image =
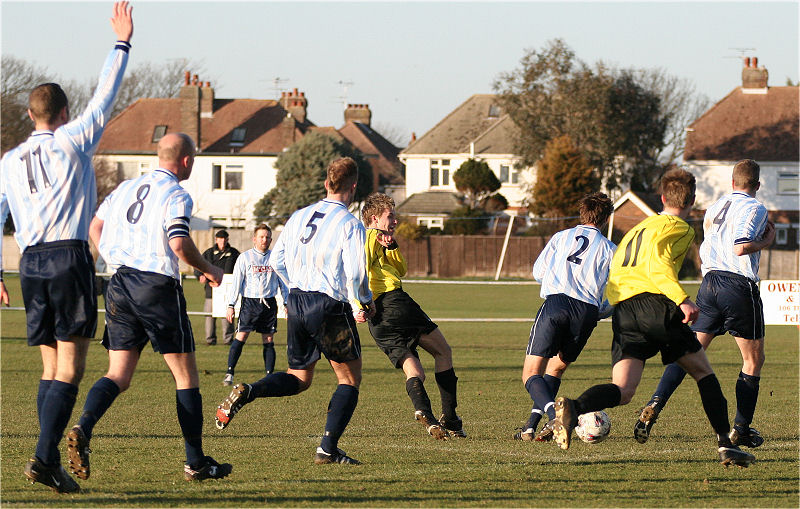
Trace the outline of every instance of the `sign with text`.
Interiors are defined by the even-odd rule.
[[[760,292],[763,304],[765,324],[770,325],[800,325],[800,282],[796,280],[762,280],[760,284]]]

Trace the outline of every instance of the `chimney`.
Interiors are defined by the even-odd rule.
[[[281,104],[286,111],[290,113],[293,118],[299,123],[305,123],[306,119],[307,108],[308,102],[305,96],[304,92],[298,92],[298,88],[294,88],[293,91],[282,93]]]
[[[411,134],[411,141],[412,143],[417,140],[416,134],[417,133],[413,132]]]
[[[756,57],[751,58],[747,57],[744,60],[744,67],[742,71],[742,89],[767,89],[768,85],[768,73],[765,67],[758,67],[758,58]]]
[[[200,99],[200,114],[201,118],[213,118],[214,89],[210,87],[210,82],[205,82],[205,87],[201,82],[200,87],[201,98]]]
[[[371,112],[367,104],[348,104],[346,110],[345,108],[344,117],[345,123],[350,122],[358,122],[370,126],[371,120]]]
[[[197,85],[197,74],[192,81],[190,71],[185,72],[184,84],[179,91],[180,107],[180,130],[190,136],[195,142],[199,151],[201,147],[200,142],[200,108],[201,90]]]

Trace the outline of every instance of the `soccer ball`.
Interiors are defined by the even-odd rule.
[[[598,443],[604,440],[608,435],[611,429],[611,421],[609,416],[603,411],[597,411],[579,415],[577,425],[575,429],[576,434],[583,442],[590,443]]]

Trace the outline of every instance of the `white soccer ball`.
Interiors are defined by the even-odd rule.
[[[609,416],[603,411],[597,411],[579,415],[577,425],[575,429],[576,434],[583,442],[590,443],[598,443],[604,440],[610,432],[611,428],[611,421]]]

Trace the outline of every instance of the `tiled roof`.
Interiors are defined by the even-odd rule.
[[[405,215],[438,214],[449,214],[462,205],[458,197],[455,193],[447,191],[430,191],[413,194],[395,208],[398,214]]]
[[[492,94],[476,94],[466,100],[431,129],[401,152],[403,154],[452,154],[469,153],[470,143],[474,141],[476,153],[513,154],[513,136],[508,135],[513,124],[495,102],[497,97]]]
[[[301,124],[292,119],[286,119],[287,113],[275,100],[237,99],[215,99],[213,105],[213,118],[201,118],[199,151],[206,153],[276,154],[300,139],[313,124],[307,121]],[[181,126],[181,98],[145,98],[138,100],[109,122],[98,148],[98,153],[156,153],[156,143],[152,141],[154,126],[166,124],[168,133],[184,130]],[[247,129],[244,142],[241,146],[231,146],[230,141],[233,130],[239,126]]]
[[[739,86],[689,126],[683,160],[709,160],[732,161],[749,158],[759,161],[800,161],[800,136],[798,125],[800,118],[800,87],[768,87],[767,93],[744,93]]]
[[[380,185],[404,185],[402,166],[397,157],[399,149],[368,125],[360,122],[349,121],[337,131],[361,152],[362,152],[370,163],[373,171],[378,173]]]

